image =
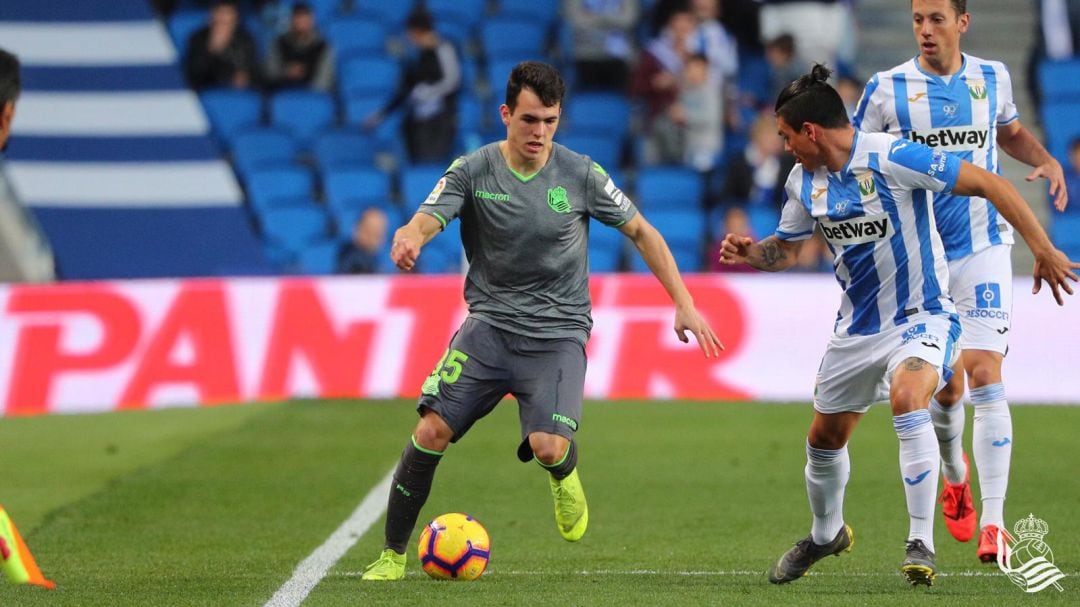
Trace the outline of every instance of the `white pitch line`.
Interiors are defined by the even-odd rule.
[[[766,576],[766,571],[738,570],[691,571],[633,570],[584,570],[567,573],[553,571],[525,570],[500,571],[496,569],[486,571],[483,577],[504,576],[538,576],[561,575],[594,576],[639,575],[656,575],[724,577]],[[810,572],[807,576],[836,577],[894,577],[900,575],[899,571],[893,572]],[[940,577],[1005,577],[1002,573],[996,570],[970,571],[942,572],[936,574]],[[357,577],[363,574],[359,571],[347,571],[334,574],[343,577]],[[1080,575],[1080,571],[1066,574],[1074,577]]]
[[[329,570],[368,530],[385,512],[388,495],[394,472],[393,468],[376,486],[372,488],[352,514],[341,524],[327,540],[297,566],[291,577],[271,598],[263,607],[298,607],[319,582],[326,576]]]

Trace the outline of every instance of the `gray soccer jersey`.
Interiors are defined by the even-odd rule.
[[[454,161],[418,210],[439,220],[444,225],[456,218],[461,218],[461,237],[469,264],[464,293],[471,316],[513,333],[545,338],[573,338],[586,343],[592,325],[588,278],[588,237],[590,216],[615,229],[637,214],[636,206],[617,188],[601,166],[555,142],[548,163],[536,174],[526,177],[511,171],[495,142]]]

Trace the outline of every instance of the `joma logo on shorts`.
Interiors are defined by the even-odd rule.
[[[553,413],[552,420],[566,425],[576,432],[578,426],[577,422],[571,418],[557,413]]]
[[[820,223],[823,235],[833,244],[839,246],[853,245],[877,241],[886,238],[890,232],[890,222],[887,214],[863,216],[842,221],[830,221],[824,220]]]

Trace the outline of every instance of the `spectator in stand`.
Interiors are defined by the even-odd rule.
[[[729,116],[728,109],[735,106],[730,102],[736,99],[737,93],[734,84],[738,71],[738,49],[735,39],[719,20],[722,9],[721,0],[691,0],[690,7],[697,22],[697,28],[691,40],[691,52],[703,54],[708,60],[712,84],[717,88],[720,94],[718,111],[722,120],[721,125],[718,152],[723,150],[724,124],[736,125],[735,116]]]
[[[669,13],[659,34],[648,45],[647,49],[642,53],[632,80],[631,95],[644,103],[646,145],[643,158],[646,164],[662,164],[681,163],[684,157],[683,130],[685,123],[685,110],[679,102],[680,79],[686,59],[690,56],[690,40],[696,30],[696,23],[692,14],[687,8],[681,7]]]
[[[1027,78],[1029,91],[1036,106],[1042,105],[1041,92],[1038,80],[1038,64],[1044,60],[1066,60],[1075,57],[1080,51],[1080,0],[1038,0],[1038,15],[1035,45],[1029,60]]]
[[[845,38],[845,28],[849,26],[848,7],[838,0],[763,0],[760,14],[762,40],[767,42],[787,32],[794,36],[798,65],[805,66],[814,62],[835,66],[839,49]]]
[[[456,135],[456,101],[461,82],[461,69],[458,55],[453,45],[439,36],[430,14],[422,9],[409,14],[406,24],[406,37],[416,52],[408,53],[397,89],[390,101],[380,110],[376,111],[365,120],[364,126],[369,129],[375,128],[388,115],[404,104],[406,113],[403,128],[409,160],[413,163],[444,163],[450,160]]]
[[[334,84],[334,65],[333,50],[317,29],[313,10],[307,2],[297,2],[293,4],[289,22],[289,29],[275,39],[268,52],[266,71],[269,82],[278,88],[298,88],[307,87],[322,91],[330,91]]]
[[[16,55],[0,48],[0,152],[6,151],[15,113],[15,106],[21,91],[20,63]]]
[[[341,249],[338,260],[338,273],[349,274],[369,274],[381,272],[383,256],[389,261],[388,253],[384,248],[388,235],[389,222],[386,213],[378,207],[370,206],[363,211],[354,226],[351,241]]]
[[[705,55],[697,54],[689,57],[685,62],[679,96],[679,104],[683,107],[685,119],[684,126],[684,162],[702,174],[709,174],[715,166],[722,147],[723,130],[721,90],[714,78],[714,74]]]
[[[563,0],[562,8],[564,19],[570,25],[571,39],[571,52],[576,74],[576,86],[577,90],[598,89],[624,92],[629,81],[630,67],[635,52],[634,32],[641,15],[641,0]]]
[[[189,84],[196,89],[216,87],[249,88],[258,86],[261,82],[256,43],[253,37],[240,25],[238,8],[234,0],[216,0],[211,6],[208,25],[195,32],[189,40],[187,56],[185,60],[185,71]]]
[[[723,264],[720,262],[722,243],[726,234],[735,234],[741,237],[747,237],[756,238],[752,231],[749,216],[741,206],[732,206],[726,210],[717,234],[719,238],[710,245],[708,255],[708,267],[710,272],[737,273],[747,273],[754,272],[753,268],[745,263],[734,265]]]
[[[769,91],[769,96],[775,96],[791,82],[799,77],[805,71],[799,65],[796,58],[796,44],[794,36],[788,33],[783,33],[768,41],[765,46],[765,58],[770,68]]]
[[[727,168],[724,200],[726,204],[763,206],[779,210],[782,205],[784,179],[795,163],[794,157],[784,152],[781,138],[777,134],[777,123],[772,113],[762,112],[750,126],[749,141],[742,155],[733,157]]]

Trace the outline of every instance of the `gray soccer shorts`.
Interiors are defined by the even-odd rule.
[[[510,394],[518,400],[522,441],[532,432],[546,432],[572,439],[581,419],[586,365],[585,351],[582,344],[571,338],[541,339],[508,332],[471,317],[466,319],[450,342],[448,349],[424,384],[417,408],[422,415],[424,408],[437,412],[455,433],[450,442],[458,441],[475,422],[491,412],[504,396]]]

